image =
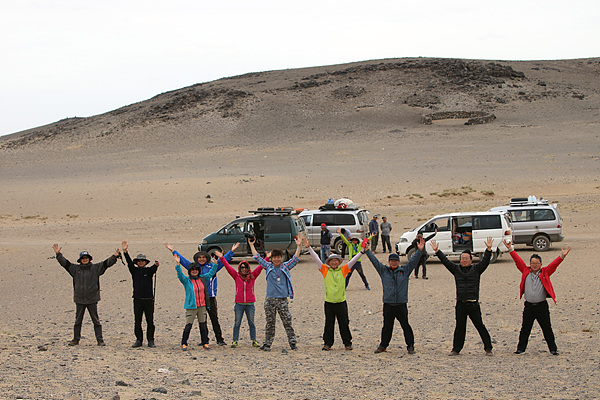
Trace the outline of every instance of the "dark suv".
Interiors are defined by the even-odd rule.
[[[303,219],[299,217],[292,208],[276,208],[264,207],[248,212],[254,214],[246,217],[238,217],[221,228],[217,231],[210,234],[203,239],[199,247],[201,251],[213,252],[217,250],[224,253],[230,249],[232,245],[239,242],[240,246],[236,251],[236,256],[251,256],[251,251],[247,241],[248,237],[255,236],[257,240],[257,250],[264,255],[264,251],[270,251],[276,248],[281,249],[286,254],[286,258],[290,258],[296,249],[295,237],[305,233],[306,228]]]

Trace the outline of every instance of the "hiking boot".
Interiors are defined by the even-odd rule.
[[[386,348],[381,346],[380,346],[373,352],[376,354],[377,354],[381,353],[386,352]]]
[[[130,347],[135,348],[137,348],[142,346],[142,341],[140,340],[136,340],[134,344]]]
[[[260,350],[268,352],[271,351],[271,347],[265,344],[263,344],[260,348]]]
[[[415,353],[414,346],[407,346],[407,353],[409,354],[413,354]]]
[[[150,348],[154,348],[156,347],[155,342],[154,340],[149,340],[147,346]]]
[[[188,349],[188,345],[186,344],[182,344],[182,351],[187,351]]]
[[[217,345],[222,346],[226,346],[226,342],[223,340],[221,340],[217,342]]]
[[[427,276],[423,276],[422,279],[426,279],[425,280],[429,279]]]
[[[292,350],[296,350],[298,349],[296,344],[290,344],[290,349]]]
[[[557,350],[552,350],[554,351],[550,351],[551,354],[556,356],[560,354],[559,353]]]
[[[68,346],[74,346],[79,345],[79,340],[75,339],[72,340],[68,342]]]
[[[97,345],[100,346],[106,346],[106,345],[103,339],[99,339],[98,341],[97,339]]]
[[[351,345],[347,345],[346,347],[345,345],[345,350],[349,351],[353,350],[353,346]]]
[[[322,350],[325,351],[329,351],[331,350],[331,346],[325,345],[323,345]]]
[[[260,345],[258,341],[257,340],[253,340],[252,345],[254,347],[260,347]]]
[[[204,350],[210,350],[210,348],[209,344],[205,344],[202,346]]]
[[[520,350],[518,349],[513,353],[517,355],[524,354],[525,352],[524,350]]]
[[[238,346],[238,341],[233,341],[231,345],[231,348],[237,348]]]
[[[369,285],[367,285],[365,286],[366,290],[371,290]]]
[[[486,356],[492,356],[494,355],[492,350],[485,350]]]
[[[452,350],[449,354],[449,356],[455,356],[459,355],[459,352]]]

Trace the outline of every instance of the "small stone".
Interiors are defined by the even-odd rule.
[[[167,389],[163,387],[160,387],[152,389],[152,392],[162,393],[163,394],[167,394]]]
[[[115,382],[115,385],[118,386],[130,386],[130,385],[121,380],[119,380]]]

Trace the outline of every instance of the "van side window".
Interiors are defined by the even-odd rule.
[[[355,225],[355,220],[354,215],[350,214],[336,214],[338,215],[334,215],[334,225]]]
[[[324,223],[329,226],[334,224],[333,218],[333,214],[318,213],[320,214],[314,214],[313,219],[313,226],[319,226],[323,223]]]
[[[305,215],[300,217],[303,219],[304,219],[306,227],[307,226],[311,226],[312,219],[312,215]]]
[[[501,229],[502,227],[501,222],[500,215],[494,215],[490,216],[482,216],[474,217],[473,225],[475,229],[479,229],[483,230],[488,229]]]
[[[526,210],[511,210],[510,212],[512,221],[515,222],[523,222],[531,220],[530,212]]]
[[[438,218],[431,221],[422,229],[422,232],[434,232],[437,227],[438,231],[439,232],[448,231],[450,230],[449,225],[449,218],[447,217],[441,217],[443,218]]]
[[[554,220],[555,216],[552,210],[546,209],[541,209],[539,210],[534,210],[533,213],[533,220],[537,221]]]
[[[284,233],[290,233],[290,221],[287,219],[266,219],[265,224],[265,234]]]

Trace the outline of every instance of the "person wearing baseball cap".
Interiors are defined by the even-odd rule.
[[[380,276],[383,288],[383,325],[381,333],[381,341],[374,353],[380,353],[385,352],[391,340],[394,326],[394,321],[397,319],[400,323],[403,330],[408,354],[414,354],[414,333],[408,321],[408,311],[407,307],[408,297],[408,285],[410,275],[421,256],[425,243],[421,238],[417,250],[406,265],[400,266],[400,259],[397,253],[393,253],[388,256],[389,266],[383,265],[369,249],[370,242],[366,242],[365,253],[373,265]]]

